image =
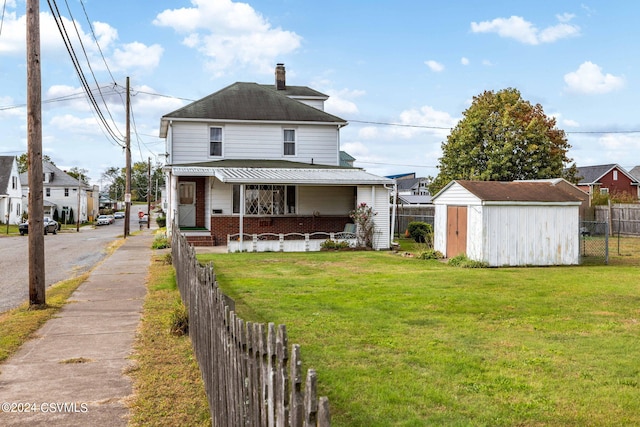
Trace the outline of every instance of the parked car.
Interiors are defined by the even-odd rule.
[[[44,217],[43,221],[44,225],[44,234],[47,235],[48,233],[57,234],[57,230],[60,228],[59,223],[49,217]],[[18,225],[20,235],[28,234],[28,220]]]
[[[115,219],[123,219],[125,216],[125,212],[121,211],[117,211],[119,212],[115,212],[114,215]]]
[[[106,215],[99,215],[97,219],[96,220],[96,225],[107,225],[111,224],[111,222],[110,218]]]
[[[109,220],[111,225],[112,224],[115,222],[115,218],[114,215],[110,214],[111,215],[105,215]]]

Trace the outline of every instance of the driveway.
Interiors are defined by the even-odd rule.
[[[75,230],[60,232],[56,235],[49,234],[44,236],[45,246],[45,283],[47,287],[53,284],[79,275],[89,270],[106,256],[106,249],[109,243],[124,235],[124,220],[118,219],[114,224],[97,227],[81,227],[79,233]],[[0,313],[13,308],[28,300],[29,290],[28,237],[24,236],[0,237]],[[137,217],[130,222],[130,231],[133,232],[139,229]]]

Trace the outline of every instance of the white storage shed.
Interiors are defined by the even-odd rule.
[[[455,180],[451,182],[432,198],[435,206],[434,247],[448,258],[464,253],[470,259],[486,262],[491,266],[562,265],[580,264],[579,210],[581,201],[552,182],[529,182],[521,181],[511,182]]]

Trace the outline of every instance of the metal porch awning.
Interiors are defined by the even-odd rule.
[[[173,166],[171,169],[174,176],[213,176],[225,183],[240,184],[278,184],[301,185],[391,185],[395,182],[391,179],[371,174],[360,169],[352,168],[339,169],[335,168],[322,169],[318,168],[311,169],[293,168],[269,168],[211,167]]]

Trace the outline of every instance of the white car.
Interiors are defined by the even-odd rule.
[[[111,219],[106,215],[99,215],[96,221],[96,225],[107,225],[111,224]]]

